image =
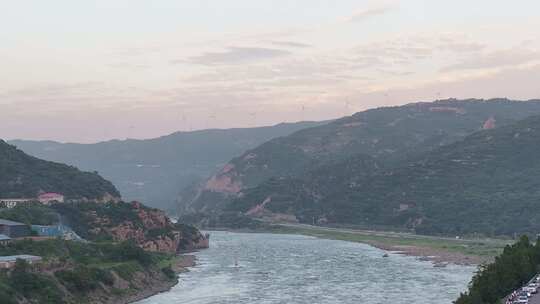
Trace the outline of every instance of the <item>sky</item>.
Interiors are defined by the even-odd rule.
[[[333,119],[371,108],[448,98],[481,98],[504,97],[523,100],[540,97],[540,0],[380,0],[376,1],[352,0],[30,0],[0,0],[0,139],[32,139],[87,143],[113,139],[157,137],[174,132],[213,128],[249,127],[296,121]]]

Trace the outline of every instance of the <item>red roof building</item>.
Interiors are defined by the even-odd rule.
[[[54,193],[43,193],[38,196],[38,201],[44,204],[49,204],[53,202],[58,202],[63,203],[64,201],[64,197],[62,194]]]

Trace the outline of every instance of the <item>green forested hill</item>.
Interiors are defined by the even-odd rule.
[[[0,197],[5,198],[32,197],[36,197],[40,191],[47,192],[55,192],[64,194],[67,198],[76,198],[99,199],[108,194],[115,197],[121,196],[112,184],[95,173],[83,172],[74,167],[58,163],[46,161],[30,156],[1,140],[0,141]]]
[[[349,190],[327,197],[328,201],[356,202],[355,207],[347,210],[349,215],[355,214],[359,217],[370,209],[370,222],[389,223],[408,226],[422,233],[432,233],[457,234],[478,232],[493,235],[532,232],[540,231],[540,117],[534,116],[513,125],[476,133],[461,141],[440,148],[418,159],[395,169],[386,170],[371,177],[363,184]],[[398,212],[400,204],[406,204],[408,209]]]
[[[276,189],[280,181],[291,179],[318,179],[313,176],[324,176],[326,172],[316,173],[317,168],[329,168],[324,170],[332,170],[332,166],[353,157],[370,157],[379,167],[393,167],[419,155],[457,141],[477,131],[506,125],[535,114],[540,114],[540,101],[518,102],[504,99],[484,100],[455,100],[451,99],[429,103],[418,103],[397,107],[389,107],[370,110],[337,120],[325,125],[302,130],[285,137],[274,139],[246,152],[242,156],[232,159],[222,170],[200,186],[197,190],[189,189],[181,199],[179,205],[181,212],[186,213],[196,211],[213,212],[225,207],[230,200],[240,197],[243,205],[261,203],[257,201],[246,202],[242,197],[249,189],[260,186]],[[302,189],[302,193],[312,195],[320,200],[319,188],[313,193],[305,193],[312,190]],[[355,175],[359,177],[375,172],[362,172]],[[317,187],[326,187],[327,183],[321,180]],[[264,196],[260,187],[256,192]],[[279,191],[270,191],[275,193],[284,194]],[[290,188],[294,185],[286,185]]]
[[[490,235],[507,235],[515,233],[530,233],[540,231],[540,116],[534,116],[510,125],[490,130],[480,131],[452,144],[446,145],[394,165],[386,165],[361,157],[352,158],[334,165],[323,166],[300,179],[284,179],[271,181],[246,191],[243,196],[228,206],[229,210],[245,212],[270,197],[271,201],[264,207],[272,212],[293,214],[301,221],[310,222],[313,217],[334,223],[376,226],[380,225],[413,229],[417,232],[431,234],[463,234],[480,233]]]
[[[369,155],[357,155],[344,161],[328,163],[319,167],[314,168],[302,176],[293,178],[273,178],[255,187],[244,190],[241,196],[231,201],[224,210],[235,212],[240,211],[244,213],[266,200],[265,209],[271,213],[278,213],[293,214],[300,222],[311,223],[315,220],[322,220],[328,214],[337,215],[338,209],[333,209],[333,205],[326,202],[325,198],[332,195],[339,195],[343,190],[356,183],[361,183],[380,170],[382,165]]]

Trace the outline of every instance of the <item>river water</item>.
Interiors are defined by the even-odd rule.
[[[154,296],[138,304],[162,304],[259,303],[268,304],[281,303],[316,304],[320,303],[353,304],[410,303],[421,304],[425,303],[450,304],[466,287],[476,268],[451,265],[445,268],[434,268],[430,262],[423,262],[411,257],[390,253],[389,258],[383,258],[384,251],[362,244],[342,241],[326,240],[296,235],[252,234],[221,232],[211,232],[211,248],[197,253],[198,265],[189,272],[180,275],[180,283],[169,292]]]

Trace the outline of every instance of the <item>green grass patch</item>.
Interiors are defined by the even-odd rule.
[[[129,281],[133,278],[134,274],[140,271],[144,271],[144,269],[138,262],[132,261],[130,262],[123,263],[120,265],[115,266],[111,269],[114,271],[122,278],[127,281]]]

